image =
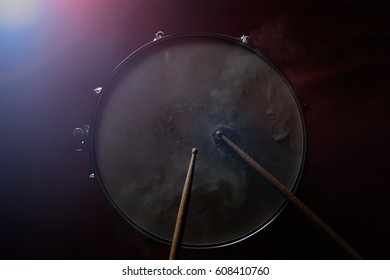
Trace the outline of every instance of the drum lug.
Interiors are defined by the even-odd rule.
[[[74,136],[79,138],[81,141],[79,145],[76,149],[76,152],[80,152],[83,151],[87,141],[90,129],[90,125],[85,125],[82,127],[78,127],[73,130],[73,134]]]
[[[95,173],[91,173],[89,176],[89,179],[94,180],[95,178]]]
[[[102,87],[98,87],[93,90],[93,94],[96,96],[99,96],[102,90]]]
[[[254,45],[251,37],[247,35],[242,35],[239,40],[243,43],[247,45],[252,48],[254,48]]]
[[[155,41],[164,37],[165,35],[163,31],[158,31],[155,35],[155,37],[153,41]]]

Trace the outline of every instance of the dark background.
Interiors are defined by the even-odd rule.
[[[298,196],[324,219],[359,252],[367,259],[390,259],[389,193],[389,120],[390,10],[384,1],[282,1],[188,1],[62,0],[58,1],[36,0],[35,9],[24,5],[30,17],[19,20],[3,6],[0,10],[0,259],[167,259],[170,247],[145,237],[127,224],[109,203],[99,185],[88,177],[92,170],[90,151],[74,152],[79,142],[72,134],[75,127],[90,123],[96,99],[92,93],[93,89],[104,84],[117,64],[135,49],[152,40],[156,31],[163,30],[166,34],[187,33],[201,31],[220,33],[234,36],[251,35],[258,48],[277,66],[290,82],[299,100],[310,104],[304,113],[308,140],[306,165]],[[183,259],[343,259],[348,257],[294,207],[288,206],[276,220],[258,234],[242,242],[225,248],[202,250],[182,250]]]

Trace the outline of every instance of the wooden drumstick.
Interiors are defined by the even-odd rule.
[[[229,139],[224,135],[222,131],[218,130],[215,134],[222,140],[235,152],[262,176],[283,196],[295,206],[297,207],[311,220],[331,238],[343,248],[349,255],[356,259],[363,259],[361,255],[359,254],[342,238],[329,226],[307,206],[300,200],[286,187],[270,173],[263,167],[241,149]]]
[[[188,208],[192,185],[193,176],[196,156],[198,151],[195,147],[192,150],[192,154],[187,174],[184,185],[180,203],[173,237],[172,242],[169,260],[177,259],[178,255],[181,245],[183,237],[186,219],[187,212]]]

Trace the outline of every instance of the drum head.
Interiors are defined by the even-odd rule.
[[[298,182],[303,164],[305,149],[305,133],[301,112],[294,94],[285,79],[264,57],[238,40],[225,36],[209,34],[192,34],[165,37],[144,46],[131,55],[119,65],[102,91],[95,113],[92,128],[92,145],[94,165],[98,180],[115,207],[130,223],[148,235],[165,242],[170,242],[172,238],[178,209],[192,148],[198,148],[198,152],[183,244],[188,247],[207,247],[227,245],[241,240],[264,228],[282,209],[286,201],[267,182],[227,149],[215,144],[213,137],[216,130],[222,128],[248,153],[292,191]]]

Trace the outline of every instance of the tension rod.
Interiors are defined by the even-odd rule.
[[[269,172],[251,157],[224,135],[222,131],[218,130],[215,134],[222,140],[239,156],[245,161],[261,175],[283,196],[295,206],[297,207],[312,221],[324,232],[339,245],[346,252],[352,257],[356,259],[363,259],[361,255],[359,254],[342,238],[328,225],[324,221],[299,199],[286,187]]]

